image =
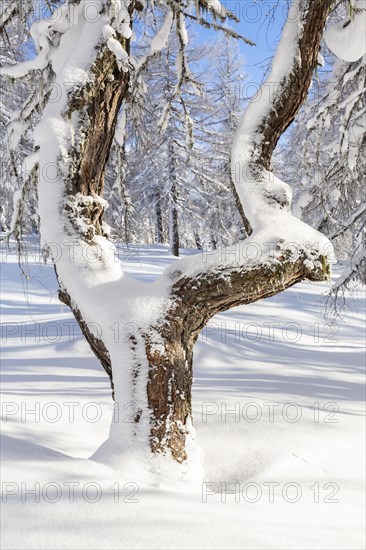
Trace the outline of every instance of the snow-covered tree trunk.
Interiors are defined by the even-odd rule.
[[[155,454],[169,453],[179,464],[187,461],[194,436],[191,426],[191,395],[193,347],[199,333],[213,315],[236,305],[250,303],[273,295],[304,279],[325,280],[329,275],[329,267],[326,255],[328,240],[291,216],[286,186],[270,173],[270,159],[277,140],[290,123],[304,100],[316,64],[318,49],[324,25],[332,3],[316,2],[294,4],[298,12],[294,22],[293,11],[284,32],[284,42],[279,46],[286,50],[285,66],[278,69],[274,60],[274,70],[282,70],[273,97],[258,110],[256,102],[252,103],[242,121],[233,147],[233,166],[236,173],[238,161],[241,167],[239,180],[235,181],[238,191],[255,233],[251,239],[238,247],[238,260],[233,264],[223,261],[221,254],[203,255],[194,259],[184,259],[166,272],[157,287],[163,282],[167,285],[167,299],[158,317],[143,330],[140,326],[132,341],[136,364],[133,370],[138,381],[144,368],[148,369],[147,402],[151,451]],[[242,261],[247,255],[244,251],[252,245],[261,247],[260,258],[253,262]],[[253,153],[248,161],[240,155],[247,150],[248,145],[252,145]],[[141,407],[136,414],[136,423],[140,423],[145,413]],[[264,252],[265,243],[273,245],[270,254]],[[246,188],[248,174],[253,178]],[[293,57],[287,60],[289,51],[293,51]],[[296,255],[293,249],[294,239],[297,246]],[[140,363],[142,356],[147,364]],[[253,111],[257,118],[253,123]],[[255,205],[248,203],[252,198]]]
[[[238,245],[234,258],[231,249],[226,259],[224,251],[185,258],[166,270],[156,283],[146,285],[125,275],[107,238],[103,220],[106,205],[102,197],[104,172],[123,99],[128,95],[131,67],[128,61],[131,20],[135,2],[108,3],[85,0],[71,3],[78,16],[69,24],[66,7],[57,22],[60,44],[54,51],[48,31],[43,37],[47,45],[46,57],[52,65],[61,95],[60,101],[48,103],[36,132],[40,163],[39,207],[43,245],[54,261],[59,282],[61,300],[70,306],[84,334],[114,384],[115,414],[109,439],[96,453],[93,458],[122,464],[125,456],[160,463],[162,458],[172,458],[171,463],[188,469],[196,459],[191,401],[193,347],[199,333],[214,314],[241,304],[248,304],[273,295],[304,279],[323,280],[328,279],[327,239],[291,216],[289,188],[271,173],[271,156],[277,141],[291,122],[305,98],[317,60],[319,45],[327,16],[333,4],[332,0],[295,0],[261,98],[252,102],[239,125],[232,151],[233,179],[246,215],[253,230],[252,236]],[[99,20],[91,23],[85,15],[86,8],[100,4]]]

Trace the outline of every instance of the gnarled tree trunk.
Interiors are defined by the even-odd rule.
[[[211,318],[217,313],[238,305],[248,304],[274,295],[305,279],[322,280],[329,274],[325,258],[317,270],[307,270],[304,264],[305,255],[301,255],[295,263],[284,255],[281,259],[281,269],[260,265],[256,268],[240,269],[226,279],[228,269],[215,270],[215,273],[201,273],[194,277],[187,277],[176,274],[177,279],[172,286],[172,294],[174,298],[174,305],[168,310],[164,324],[151,327],[151,332],[156,339],[156,332],[160,335],[163,345],[156,349],[150,343],[149,331],[143,335],[149,367],[149,380],[147,388],[149,406],[152,412],[151,445],[153,452],[164,452],[168,447],[176,461],[181,462],[187,458],[186,453],[187,421],[192,415],[191,401],[193,348],[199,334]]]
[[[121,55],[117,61],[115,43],[111,50],[101,38],[105,32],[103,21],[93,30],[96,37],[95,44],[88,45],[84,36],[89,36],[91,23],[85,21],[80,31],[79,51],[88,48],[88,77],[68,89],[66,76],[75,69],[72,51],[56,76],[56,81],[65,94],[59,105],[47,105],[37,133],[37,142],[40,148],[40,180],[39,193],[41,224],[44,247],[56,242],[62,253],[55,265],[60,285],[60,299],[70,307],[86,338],[114,385],[116,404],[121,409],[132,400],[138,404],[131,424],[112,425],[111,438],[122,448],[133,449],[136,442],[148,455],[172,457],[178,465],[186,462],[193,437],[191,397],[193,348],[199,333],[212,316],[240,304],[248,304],[273,295],[304,279],[323,280],[330,275],[322,236],[294,219],[289,212],[290,204],[287,186],[275,178],[271,184],[271,155],[279,138],[292,121],[306,96],[316,64],[320,42],[327,17],[333,5],[333,0],[295,0],[292,7],[298,12],[287,21],[277,55],[286,55],[287,62],[284,66],[275,57],[272,77],[278,79],[270,102],[252,102],[239,127],[232,153],[234,181],[248,229],[253,228],[253,236],[237,245],[238,258],[225,261],[220,253],[201,255],[199,264],[196,257],[181,260],[162,275],[166,292],[161,292],[162,285],[145,285],[128,279],[116,262],[103,225],[103,217],[106,205],[100,196],[103,191],[103,178],[122,102],[128,95],[131,68]],[[295,255],[293,249],[293,240],[307,227],[310,244],[306,247],[301,239]],[[48,181],[44,168],[51,160],[58,166],[55,182]],[[245,247],[255,244],[262,250],[255,261],[249,260]],[[109,328],[115,323],[123,325],[122,339],[113,338]],[[130,40],[116,34],[114,39],[128,55]],[[129,16],[138,7],[133,0],[129,5]],[[99,322],[100,332],[91,329],[90,322]],[[72,244],[74,255],[70,262],[69,249]],[[61,38],[61,44],[69,39],[66,32]],[[263,250],[270,240],[270,252]]]

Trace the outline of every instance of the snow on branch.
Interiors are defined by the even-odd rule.
[[[327,28],[324,34],[324,39],[330,51],[339,58],[345,61],[352,62],[359,60],[366,52],[366,0],[349,0],[349,14],[337,22]]]
[[[287,21],[277,50],[272,63],[272,70],[257,96],[251,101],[240,122],[232,145],[232,176],[240,199],[253,231],[252,235],[243,246],[257,246],[259,251],[258,265],[276,265],[280,271],[281,261],[293,257],[293,262],[302,261],[307,270],[303,277],[325,279],[329,276],[329,264],[333,249],[329,240],[320,233],[293,216],[290,211],[292,193],[290,187],[272,172],[271,157],[278,140],[294,118],[306,97],[317,62],[319,47],[327,18],[334,4],[333,0],[294,0],[291,5]],[[239,260],[234,262],[224,262],[217,256],[209,259],[210,273],[222,273],[223,278],[231,280],[237,270],[250,268],[245,255],[239,254]],[[171,275],[175,281],[206,276],[203,271],[209,267],[194,259],[184,259],[179,262]],[[272,248],[273,254],[265,254],[268,247]],[[291,253],[294,244],[297,252],[294,257]]]
[[[257,45],[253,41],[246,37],[238,33],[234,30],[228,27],[224,27],[215,21],[209,21],[199,16],[187,12],[183,12],[185,17],[196,22],[203,27],[209,29],[211,28],[217,31],[220,31],[229,36],[235,39],[241,40],[248,45],[253,46]]]

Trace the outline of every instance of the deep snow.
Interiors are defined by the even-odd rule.
[[[112,411],[108,379],[83,340],[70,312],[58,302],[53,267],[42,265],[35,242],[28,246],[31,281],[22,284],[15,253],[5,254],[2,272],[2,413],[2,549],[65,548],[115,549],[120,548],[227,548],[274,549],[363,548],[364,508],[364,327],[363,318],[364,294],[360,292],[347,302],[351,310],[347,319],[326,327],[319,296],[327,290],[327,284],[303,283],[273,298],[217,315],[203,332],[195,348],[193,407],[197,437],[205,458],[205,483],[193,490],[144,485],[138,475],[134,479],[88,459],[108,435]],[[125,271],[146,282],[154,280],[174,259],[164,246],[119,249]],[[219,489],[237,489],[236,495],[208,494]],[[126,407],[126,422],[134,411],[133,402]],[[74,502],[70,502],[70,484],[74,481]],[[277,484],[271,497],[269,483]],[[25,493],[35,487],[36,495]],[[36,414],[25,412],[35,408]]]

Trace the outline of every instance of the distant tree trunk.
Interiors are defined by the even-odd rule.
[[[214,234],[211,234],[211,239],[210,237],[211,245],[213,250],[217,250],[217,240]]]
[[[177,208],[177,201],[176,186],[174,182],[171,187],[170,202],[169,220],[170,230],[170,243],[171,253],[175,256],[179,257],[179,247],[180,243],[179,238],[178,213]]]
[[[163,235],[163,223],[162,216],[161,203],[161,199],[160,194],[156,196],[155,202],[156,224],[156,237],[157,243],[161,244],[164,242]]]
[[[127,246],[131,241],[129,225],[129,218],[131,206],[131,199],[127,191],[125,183],[125,151],[124,147],[118,147],[117,154],[117,167],[118,187],[123,210],[122,218],[123,228],[123,237]]]
[[[179,249],[180,243],[179,236],[178,213],[177,205],[178,201],[178,192],[177,188],[175,164],[174,153],[174,147],[172,141],[170,141],[169,148],[169,171],[170,183],[169,206],[169,225],[170,243],[171,253],[175,256],[179,257]]]
[[[195,231],[194,234],[194,236],[196,247],[199,250],[203,250],[202,242],[199,234],[198,231]]]

